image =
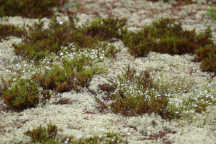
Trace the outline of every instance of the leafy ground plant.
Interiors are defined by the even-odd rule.
[[[72,136],[61,139],[61,140],[56,137],[57,135],[58,130],[56,125],[50,124],[48,124],[47,128],[41,126],[35,129],[26,131],[25,134],[26,135],[31,137],[33,143],[42,144],[66,144],[64,143],[71,144],[100,144],[104,143],[109,144],[126,144],[126,141],[122,140],[122,139],[118,134],[112,133],[106,133],[102,136],[95,136],[93,137],[76,139]]]
[[[26,35],[26,30],[24,28],[20,28],[16,26],[12,25],[8,25],[0,24],[0,41],[8,37],[9,36],[14,36],[21,37],[25,35]]]
[[[171,106],[169,106],[169,99],[165,94],[161,93],[158,92],[154,83],[153,83],[149,73],[144,71],[138,75],[136,74],[136,70],[129,67],[128,67],[125,72],[122,76],[118,76],[117,81],[110,80],[111,84],[107,84],[99,86],[102,91],[105,91],[106,95],[106,96],[102,98],[105,100],[112,101],[110,105],[107,106],[107,105],[98,99],[97,100],[101,106],[105,105],[105,108],[110,107],[112,111],[113,112],[122,114],[126,116],[134,116],[143,114],[147,113],[148,114],[155,113],[159,114],[162,118],[167,119],[171,119],[180,117],[180,115],[175,111],[179,111],[176,109],[174,110],[175,107]]]
[[[17,0],[0,0],[0,16],[18,16],[16,15],[33,18],[46,17],[53,15],[54,13],[52,9],[53,9],[53,7],[61,6],[61,4],[59,0],[21,0],[23,1]]]

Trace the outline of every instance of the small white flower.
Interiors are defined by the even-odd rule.
[[[62,25],[63,23],[63,21],[59,21],[59,24]]]

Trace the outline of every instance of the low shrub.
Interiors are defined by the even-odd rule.
[[[66,23],[60,24],[54,17],[52,20],[50,24],[48,29],[44,29],[43,27],[43,23],[41,22],[37,24],[30,28],[30,31],[28,35],[24,37],[22,43],[16,44],[13,45],[15,49],[15,53],[22,56],[28,60],[33,60],[37,63],[42,59],[46,57],[52,53],[59,54],[63,47],[67,47],[67,45],[69,49],[72,42],[74,46],[75,45],[77,51],[81,51],[87,49],[102,49],[105,51],[105,55],[108,56],[114,56],[118,51],[112,46],[110,46],[106,43],[101,44],[98,39],[97,36],[87,35],[84,29],[84,28],[76,28],[75,25],[75,18],[71,17],[69,22],[64,22]],[[75,50],[70,50],[73,51]]]
[[[105,70],[101,68],[92,66],[92,61],[89,57],[82,55],[80,57],[78,56],[70,60],[65,58],[63,61],[63,66],[58,65],[54,65],[50,70],[46,70],[44,74],[37,73],[32,77],[45,89],[50,89],[55,90],[58,92],[63,92],[72,90],[79,91],[81,87],[88,87],[90,81],[94,74],[105,72]]]
[[[73,34],[74,28],[75,27],[73,19],[72,18],[70,22],[62,24],[62,26],[54,17],[50,23],[48,30],[43,28],[44,23],[43,22],[35,23],[36,24],[28,29],[30,29],[28,35],[23,39],[22,43],[16,44],[14,44],[15,52],[18,55],[20,55],[27,59],[32,59],[36,61],[38,61],[43,58],[44,58],[51,53],[55,53],[56,54],[60,51],[62,46],[66,46],[69,42],[72,39],[73,41],[73,37],[70,36]]]
[[[35,129],[26,131],[25,134],[25,135],[30,136],[32,141],[31,142],[39,144],[65,144],[63,143],[72,144],[100,144],[104,143],[109,144],[126,144],[127,142],[123,140],[122,139],[118,134],[112,133],[106,133],[101,136],[97,136],[86,138],[75,139],[74,136],[66,137],[62,139],[59,139],[55,136],[57,136],[58,129],[57,129],[56,125],[50,124],[48,124],[47,128],[41,126]]]
[[[40,99],[40,92],[38,86],[34,81],[26,79],[20,79],[15,82],[10,84],[9,86],[4,88],[1,93],[1,98],[2,96],[3,101],[8,107],[9,108],[16,111],[20,111],[29,108],[34,107],[39,103]]]
[[[54,13],[52,9],[53,9],[53,7],[61,6],[60,1],[58,0],[21,0],[23,1],[17,0],[0,0],[0,17],[5,16],[22,16],[31,18],[48,17],[52,16]]]
[[[56,141],[57,130],[58,132],[57,126],[52,124],[48,124],[47,128],[45,128],[41,126],[35,129],[26,131],[24,134],[31,137],[31,139],[33,143],[42,144],[60,144],[60,143],[57,139]]]
[[[25,35],[26,35],[26,30],[24,28],[20,28],[16,26],[7,24],[8,25],[0,24],[0,41],[8,37],[8,36],[12,36],[21,37]]]
[[[138,75],[136,73],[135,69],[130,69],[132,68],[128,67],[125,72],[122,76],[118,76],[116,81],[110,80],[111,84],[107,84],[99,86],[101,90],[106,92],[104,97],[102,98],[107,101],[111,100],[111,104],[107,105],[101,100],[97,98],[96,97],[96,101],[99,103],[100,107],[99,108],[102,110],[109,108],[115,113],[119,113],[125,116],[135,116],[147,113],[147,114],[156,113],[162,117],[162,118],[167,119],[179,118],[180,116],[178,113],[178,109],[171,109],[175,107],[173,107],[169,106],[169,97],[162,93],[159,93],[159,90],[157,90],[157,87],[153,82],[151,78],[149,73],[144,71]],[[102,106],[104,108],[100,108]]]
[[[125,19],[113,18],[109,18],[103,19],[97,18],[99,19],[94,20],[90,25],[83,28],[83,32],[88,35],[92,37],[94,37],[102,41],[109,40],[113,38],[117,38],[120,39],[122,38],[122,34],[124,30],[123,28],[126,24],[127,20]]]
[[[212,37],[210,29],[208,29],[203,33],[197,34],[196,35],[195,30],[190,31],[188,30],[183,30],[180,23],[176,23],[174,19],[164,18],[161,19],[157,21],[155,21],[150,25],[144,27],[144,28],[137,32],[127,32],[123,37],[123,41],[126,46],[129,47],[129,52],[133,55],[138,57],[142,56],[146,56],[150,51],[153,51],[161,53],[165,53],[173,55],[176,54],[185,54],[187,53],[194,54],[196,50],[203,46],[210,44],[213,44]]]
[[[147,56],[150,51],[152,51],[160,53],[164,53],[173,55],[192,54],[196,55],[196,57],[193,61],[197,62],[201,62],[201,67],[200,67],[203,71],[216,72],[216,65],[214,64],[215,58],[215,45],[212,39],[212,35],[211,30],[209,27],[202,33],[196,34],[195,30],[190,31],[188,30],[183,30],[183,29],[180,23],[176,23],[174,19],[162,18],[161,20],[155,21],[150,25],[146,26],[138,32],[130,32],[126,31],[123,36],[123,41],[126,46],[129,47],[129,52],[136,57],[140,57]]]
[[[216,62],[215,64],[216,58],[216,46],[214,45],[208,45],[204,47],[200,47],[202,48],[196,50],[196,54],[197,56],[194,60],[199,62],[200,60],[201,62],[200,68],[204,71],[215,72],[216,72]]]

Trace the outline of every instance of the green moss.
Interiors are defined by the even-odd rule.
[[[43,17],[47,17],[53,15],[54,13],[52,9],[54,7],[60,6],[60,4],[59,0],[21,0],[23,1],[17,0],[0,0],[0,16],[21,16],[33,18]]]
[[[8,37],[9,36],[14,36],[21,37],[25,35],[26,35],[26,30],[24,28],[20,28],[16,26],[12,25],[8,25],[0,24],[0,41]]]
[[[6,88],[2,90],[1,98],[2,97],[4,103],[11,109],[17,111],[23,110],[29,108],[34,107],[39,103],[40,97],[40,92],[36,83],[30,80],[24,79],[20,79],[15,82],[16,83],[11,84],[7,87],[4,87]]]

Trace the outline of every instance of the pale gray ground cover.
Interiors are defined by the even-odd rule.
[[[182,119],[169,121],[163,120],[159,116],[154,114],[150,115],[144,115],[136,117],[124,117],[116,114],[108,113],[102,114],[96,109],[97,104],[94,99],[94,96],[85,89],[80,94],[73,91],[61,94],[61,97],[70,99],[73,104],[63,105],[55,105],[50,102],[44,106],[39,106],[35,108],[28,109],[20,113],[0,111],[0,144],[13,144],[20,141],[28,141],[31,139],[23,134],[26,130],[32,129],[41,125],[45,126],[49,122],[56,124],[59,129],[59,137],[73,135],[77,138],[86,137],[94,135],[101,135],[106,132],[115,132],[125,136],[130,144],[153,143],[163,143],[163,139],[149,140],[143,140],[145,134],[154,134],[169,129],[177,132],[168,134],[164,138],[176,144],[202,144],[206,143],[210,144],[214,144],[216,140],[216,106],[209,106],[206,113],[200,114],[195,113],[192,111],[188,111],[188,116]],[[145,58],[135,58],[128,53],[126,48],[120,40],[113,44],[121,50],[117,55],[116,59],[106,59],[100,64],[108,67],[108,73],[94,76],[90,84],[89,90],[98,91],[98,85],[106,82],[108,78],[112,78],[118,75],[125,66],[129,65],[135,68],[139,71],[148,70],[151,74],[156,82],[170,89],[170,93],[174,93],[176,97],[172,101],[177,104],[190,97],[195,99],[201,95],[212,96],[216,96],[215,85],[216,87],[216,78],[210,79],[210,73],[202,72],[199,67],[199,63],[194,63],[190,61],[194,56],[189,55],[177,56],[171,56],[167,54],[160,54],[152,52]],[[205,4],[195,4],[182,7],[181,11],[177,9],[173,9],[170,4],[145,2],[141,0],[128,1],[122,0],[98,0],[97,2],[93,0],[80,1],[89,4],[82,7],[82,11],[71,9],[78,12],[77,16],[80,18],[79,24],[89,23],[95,17],[99,15],[106,18],[111,12],[111,15],[121,17],[128,17],[127,27],[131,30],[136,30],[144,25],[149,24],[155,19],[162,16],[166,17],[172,15],[172,17],[183,18],[178,20],[183,24],[184,28],[191,29],[195,28],[197,32],[203,31],[208,25],[212,26],[213,32],[213,37],[215,38],[215,22],[206,15],[206,11],[209,5]],[[13,50],[12,43],[16,42],[20,42],[21,39],[10,37],[11,38],[0,43],[0,75],[6,78],[22,70],[25,76],[31,75],[34,70],[34,65],[30,64],[15,56]],[[11,23],[17,25],[31,24],[38,20],[26,19],[19,17],[10,17],[2,19],[1,23]],[[66,16],[60,16],[58,21],[67,20]],[[55,101],[58,97],[51,99],[51,101]],[[42,64],[47,65],[46,60]],[[45,19],[46,23],[50,20]],[[57,60],[59,58],[53,57]]]

